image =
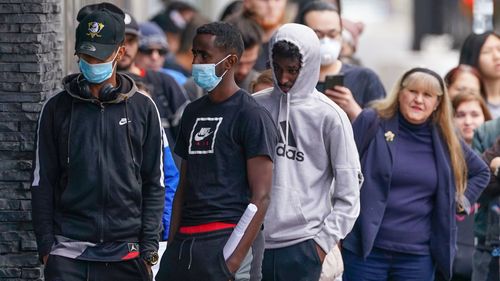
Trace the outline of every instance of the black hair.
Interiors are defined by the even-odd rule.
[[[199,15],[195,15],[188,23],[182,32],[180,36],[180,41],[179,46],[178,53],[184,53],[191,52],[192,47],[192,43],[197,31],[198,27],[199,27],[210,22],[210,21],[204,18],[203,16]]]
[[[157,24],[166,32],[172,33],[179,34],[184,30],[185,26],[181,25],[180,27],[178,24],[172,17],[173,17],[172,13],[179,12],[187,11],[191,11],[197,13],[196,8],[189,4],[181,1],[172,1],[167,7],[167,8],[156,15],[150,20]]]
[[[299,48],[294,44],[290,42],[284,40],[280,40],[273,45],[272,50],[272,54],[273,58],[276,56],[278,56],[286,58],[297,59],[300,63],[302,66],[302,55],[300,52]]]
[[[190,4],[183,1],[173,1],[168,5],[167,10],[171,11],[172,10],[184,11],[188,11],[197,12],[197,9],[193,6]]]
[[[303,7],[299,12],[296,17],[295,22],[300,24],[307,25],[305,22],[305,17],[309,12],[316,11],[331,11],[335,12],[340,16],[339,10],[337,6],[336,6],[332,3],[320,1],[312,1],[303,6]]]
[[[314,0],[312,1],[319,2],[325,2],[330,4],[336,7],[336,10],[339,14],[340,15],[342,11],[342,9],[341,0]],[[304,9],[310,2],[313,2],[310,0],[298,0],[298,11],[300,11]]]
[[[235,52],[238,58],[240,58],[243,51],[244,47],[243,41],[240,33],[237,28],[230,24],[225,22],[212,22],[202,26],[197,29],[197,34],[207,34],[215,36],[214,45],[218,48],[222,49],[226,52]]]
[[[499,37],[495,32],[491,31],[487,31],[487,32],[480,34],[471,33],[465,40],[461,48],[460,55],[459,64],[464,64],[472,66],[479,69],[479,58],[481,49],[484,44],[489,36],[491,35]]]
[[[243,6],[243,1],[241,0],[236,0],[234,1],[233,1],[226,6],[220,17],[220,21],[227,21],[227,19],[237,14],[239,14],[242,12]]]
[[[245,51],[246,50],[255,46],[258,45],[260,46],[262,43],[262,30],[260,26],[254,21],[248,18],[244,18],[237,16],[233,16],[226,20],[226,22],[232,25],[238,29],[241,35],[243,42]]]

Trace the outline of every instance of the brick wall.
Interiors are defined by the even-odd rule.
[[[61,15],[63,0],[0,0],[0,280],[41,280],[43,273],[38,262],[35,239],[31,222],[30,182],[36,123],[43,101],[60,87],[62,73],[63,45]]]

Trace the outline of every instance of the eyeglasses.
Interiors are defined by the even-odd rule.
[[[165,49],[139,49],[140,52],[146,55],[152,55],[156,50],[160,56],[164,56],[169,52]]]

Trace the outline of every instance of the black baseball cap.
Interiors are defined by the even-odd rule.
[[[127,34],[131,34],[137,36],[141,35],[140,34],[140,31],[139,26],[137,22],[133,16],[129,13],[125,13],[125,19],[124,17],[125,27],[125,33]]]
[[[98,59],[104,60],[112,54],[124,40],[125,36],[125,14],[121,9],[110,3],[102,3],[87,6],[81,9],[77,17],[79,24],[76,30],[76,37],[75,52],[89,55]]]

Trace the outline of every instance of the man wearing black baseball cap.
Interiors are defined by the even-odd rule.
[[[154,102],[147,96],[139,92],[133,80],[129,76],[115,72],[117,63],[124,56],[125,14],[117,7],[108,2],[84,7],[78,14],[75,51],[79,59],[80,73],[69,75],[63,79],[64,90],[49,99],[45,104],[40,115],[38,127],[32,186],[33,220],[39,255],[45,266],[45,280],[151,280],[151,266],[158,261],[157,251],[163,210],[164,190],[162,163],[163,141],[161,122]]]

